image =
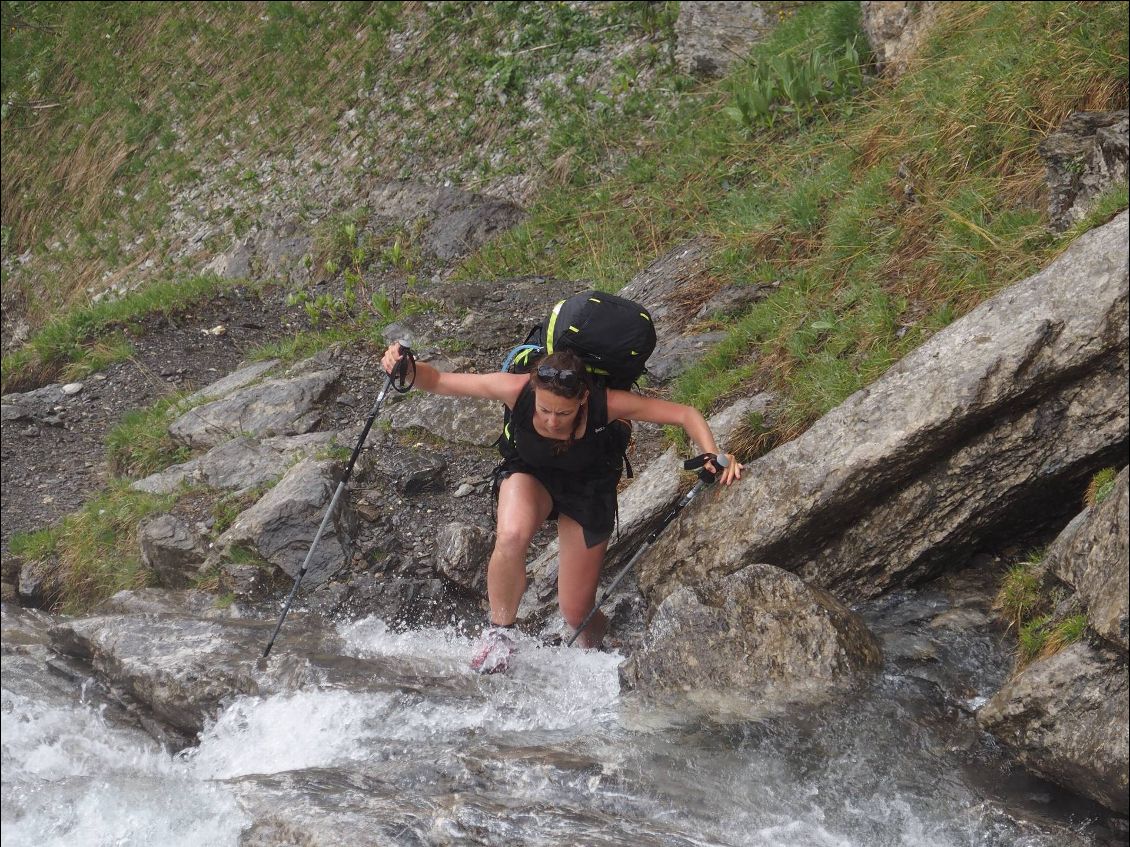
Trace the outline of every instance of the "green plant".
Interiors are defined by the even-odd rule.
[[[1076,614],[1050,624],[1047,628],[1047,636],[1039,655],[1042,658],[1049,656],[1082,639],[1086,633],[1088,622],[1085,614]]]
[[[1043,604],[1042,591],[1042,576],[1037,569],[1043,554],[1032,554],[1027,560],[1011,566],[1004,577],[993,604],[994,609],[1000,611],[1013,627],[1019,631],[1025,623]]]
[[[1050,616],[1043,615],[1029,620],[1018,629],[1018,666],[1023,667],[1039,656],[1048,644]]]
[[[1101,470],[1092,477],[1085,494],[1084,501],[1087,506],[1093,508],[1106,500],[1113,491],[1118,478],[1118,471],[1112,466]]]

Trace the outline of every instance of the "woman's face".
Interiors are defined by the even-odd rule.
[[[576,417],[587,396],[587,391],[580,397],[571,399],[562,397],[546,389],[536,388],[534,410],[535,423],[540,431],[555,439],[567,439],[573,431]]]

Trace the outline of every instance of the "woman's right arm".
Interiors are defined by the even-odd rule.
[[[424,362],[416,362],[414,386],[430,393],[449,396],[474,397],[500,401],[511,408],[529,377],[523,375],[500,372],[484,375],[442,372]],[[391,374],[399,361],[403,358],[400,344],[395,342],[385,350],[381,363],[385,372]],[[412,382],[412,374],[408,373],[408,381]]]

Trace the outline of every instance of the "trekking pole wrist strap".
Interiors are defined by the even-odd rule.
[[[390,375],[390,380],[393,388],[399,393],[407,393],[414,385],[416,377],[416,356],[410,347],[402,342],[397,342],[402,357],[397,363]]]
[[[712,462],[720,469],[729,466],[729,460],[724,453],[704,453],[683,462],[684,470],[698,470],[698,478],[704,482],[713,482],[719,473],[713,473],[705,467],[707,461]]]

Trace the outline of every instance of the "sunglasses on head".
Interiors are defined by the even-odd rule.
[[[547,365],[539,365],[537,369],[537,375],[540,380],[547,383],[552,383],[566,389],[574,389],[580,384],[580,376],[574,371],[570,369],[560,369]]]

